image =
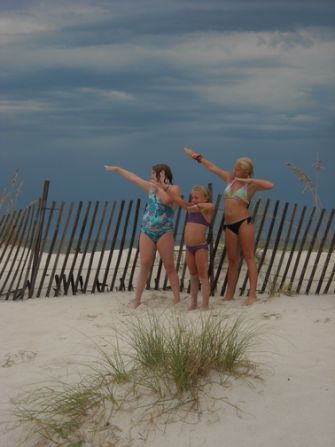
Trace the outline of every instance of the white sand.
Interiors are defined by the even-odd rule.
[[[253,322],[264,326],[264,336],[251,360],[261,362],[258,372],[261,378],[231,378],[227,387],[212,385],[211,394],[225,399],[214,400],[209,397],[202,397],[202,413],[185,422],[179,420],[166,425],[157,425],[156,429],[143,434],[143,426],[139,429],[120,424],[120,446],[145,447],[201,447],[207,445],[211,447],[335,447],[335,295],[322,296],[282,296],[258,302],[250,307],[242,306],[242,298],[223,305],[220,296],[211,299],[214,314],[223,311],[233,316],[242,315]],[[179,308],[172,308],[171,293],[147,292],[143,296],[143,305],[135,311],[129,310],[127,304],[133,295],[128,293],[114,293],[69,297],[32,299],[21,302],[0,302],[0,328],[1,340],[0,363],[0,420],[0,447],[17,447],[21,436],[20,431],[8,431],[10,402],[20,391],[39,386],[54,377],[70,379],[81,363],[89,363],[96,354],[93,341],[103,347],[114,334],[113,329],[122,323],[145,314],[149,308],[160,314],[174,312],[186,314],[187,299]],[[187,313],[187,318],[199,318],[201,311]],[[26,441],[23,446],[30,447],[34,444]],[[104,443],[106,447],[114,444]]]

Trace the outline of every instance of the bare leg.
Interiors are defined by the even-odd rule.
[[[154,260],[156,249],[155,243],[151,240],[148,236],[141,232],[140,237],[139,245],[140,257],[140,270],[139,275],[137,281],[135,292],[135,296],[134,300],[129,303],[128,308],[136,309],[141,303],[141,298],[146,285],[147,280]]]
[[[186,262],[190,275],[190,280],[191,300],[191,304],[189,308],[189,310],[193,310],[197,309],[197,298],[199,287],[199,281],[198,277],[196,264],[195,259],[195,257],[190,251],[186,250]]]
[[[169,280],[174,297],[174,302],[175,304],[180,302],[180,287],[178,274],[175,268],[174,261],[174,247],[175,243],[174,238],[172,232],[168,232],[161,237],[157,243],[157,247]]]
[[[193,310],[197,309],[198,305],[197,304],[197,298],[199,287],[199,280],[197,276],[198,275],[190,275],[190,279],[191,299],[191,304],[188,309],[189,310]]]
[[[202,299],[203,297],[202,308],[204,310],[209,310],[210,284],[208,274],[208,250],[201,249],[196,252],[195,257],[199,279],[200,279],[201,283]]]
[[[254,303],[257,298],[257,285],[258,273],[254,255],[254,247],[255,243],[254,238],[254,225],[250,223],[245,222],[241,225],[239,234],[240,238],[241,246],[244,258],[247,264],[249,281],[249,291],[247,299],[245,303],[246,305],[250,305]]]
[[[230,230],[226,228],[225,233],[225,242],[227,250],[228,260],[228,276],[227,287],[224,299],[224,301],[228,301],[233,299],[234,297],[238,275],[238,269],[240,254],[239,255],[240,248],[238,236]]]

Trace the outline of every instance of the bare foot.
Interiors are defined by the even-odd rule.
[[[189,311],[196,310],[198,306],[197,307],[197,303],[192,302],[188,309]]]
[[[173,302],[174,305],[179,304],[181,301],[179,297],[178,299],[174,299]]]
[[[258,299],[255,297],[248,297],[244,303],[244,305],[251,305]]]
[[[141,302],[136,300],[131,301],[128,305],[128,308],[132,309],[136,309],[137,307],[141,305]]]
[[[209,306],[207,305],[202,305],[201,308],[201,310],[205,311],[209,311]]]
[[[230,301],[234,299],[234,296],[225,296],[223,299],[223,301]]]

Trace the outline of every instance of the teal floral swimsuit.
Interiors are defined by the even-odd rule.
[[[156,190],[149,192],[147,205],[143,216],[142,221],[141,231],[149,237],[155,244],[165,234],[173,231],[174,227],[174,208],[170,205],[165,205],[160,202],[156,196]]]

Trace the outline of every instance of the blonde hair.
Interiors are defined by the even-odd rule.
[[[243,169],[243,170],[247,171],[250,177],[252,177],[254,173],[254,167],[253,163],[251,159],[247,157],[242,157],[237,160],[241,165]]]
[[[200,192],[208,202],[209,200],[210,202],[211,198],[210,192],[208,187],[201,185],[197,185],[192,187],[192,192]]]

